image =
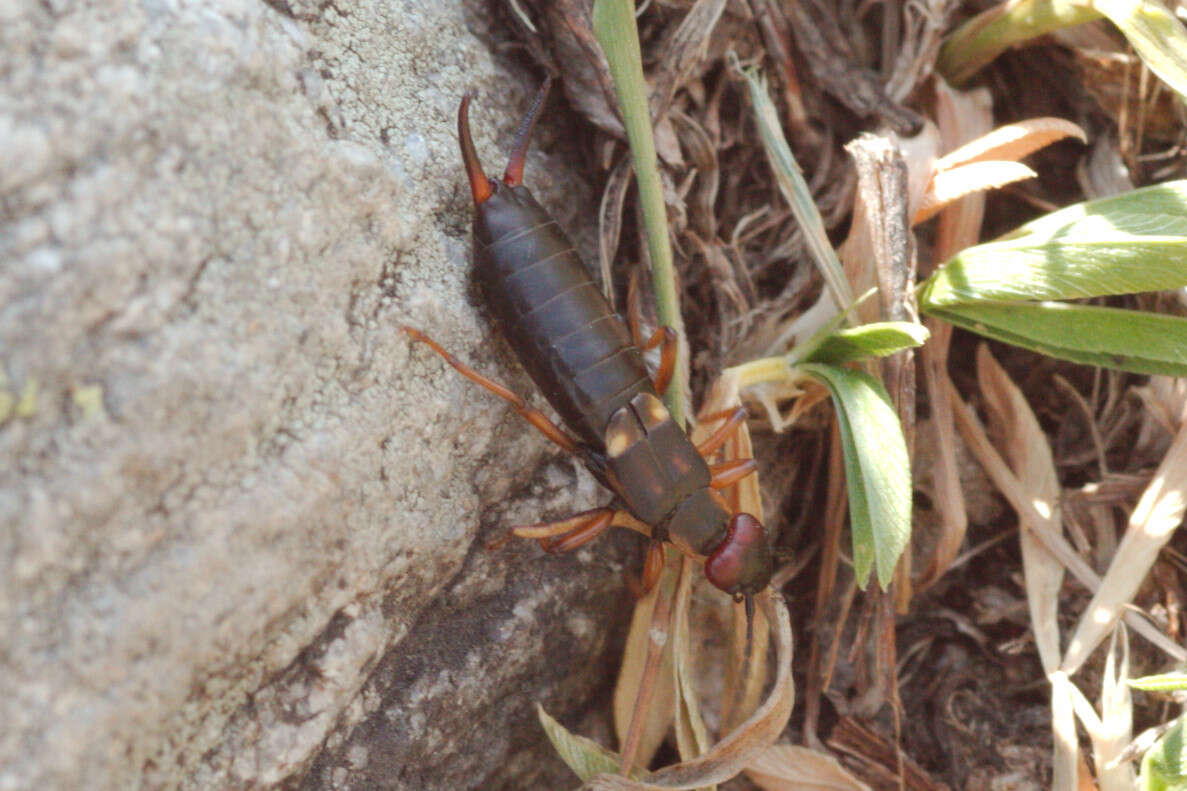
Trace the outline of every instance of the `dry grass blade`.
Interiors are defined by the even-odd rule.
[[[1133,788],[1135,779],[1132,766],[1121,757],[1132,739],[1133,711],[1132,695],[1128,683],[1130,675],[1128,633],[1123,625],[1114,630],[1102,680],[1100,702],[1101,721],[1099,729],[1084,723],[1093,744],[1093,756],[1101,791],[1128,791]]]
[[[628,635],[613,699],[613,713],[616,733],[621,745],[626,743],[640,697],[640,691],[649,657],[657,635],[653,633],[654,613],[660,596],[670,599],[675,594],[678,570],[682,564],[677,552],[666,552],[667,560],[663,574],[654,588],[636,604]],[[654,689],[643,720],[638,726],[639,730],[633,762],[644,765],[650,762],[673,721],[676,709],[676,694],[672,650],[663,650],[659,667],[652,671]]]
[[[674,724],[678,751],[683,761],[704,755],[711,745],[711,740],[700,711],[700,703],[694,682],[693,653],[689,615],[691,601],[692,561],[686,556],[682,556],[682,569],[676,597],[676,611],[674,617],[674,645],[673,650],[675,686],[676,692]]]
[[[1035,416],[1021,392],[993,357],[984,343],[977,348],[977,371],[980,388],[1007,458],[1029,502],[1046,520],[1041,524],[1030,523],[1027,515],[1019,515],[1024,527],[1019,533],[1028,606],[1036,645],[1044,671],[1050,676],[1059,667],[1060,651],[1058,619],[1059,595],[1064,575],[1063,567],[1035,536],[1040,532],[1057,535],[1062,533],[1059,502],[1060,488],[1049,444]],[[1079,755],[1071,707],[1067,704],[1067,691],[1063,684],[1052,685],[1053,788],[1072,791]]]
[[[769,593],[759,597],[759,603],[775,629],[777,674],[772,691],[761,707],[744,723],[720,741],[703,757],[657,771],[640,782],[616,775],[599,775],[581,788],[591,791],[655,791],[690,790],[723,782],[739,774],[754,757],[775,741],[782,732],[790,716],[794,700],[794,685],[791,673],[792,635],[789,612],[781,597]]]
[[[968,446],[995,485],[1014,509],[1025,518],[1023,524],[1044,525],[1047,518],[1026,499],[1022,485],[993,447],[980,423],[949,382],[950,398],[957,427]],[[1046,549],[1059,559],[1066,569],[1089,590],[1096,591],[1101,583],[1100,578],[1061,535],[1043,531],[1036,534]],[[1150,621],[1133,612],[1126,612],[1124,616],[1128,625],[1177,661],[1187,661],[1187,650],[1168,638]]]
[[[1132,513],[1123,539],[1101,583],[1074,632],[1062,668],[1069,673],[1074,672],[1109,633],[1118,619],[1122,616],[1157,559],[1159,553],[1182,520],[1187,509],[1187,424],[1180,428],[1175,440]]]
[[[765,791],[870,791],[870,787],[847,771],[833,756],[801,746],[778,744],[768,748],[749,765],[746,772],[748,778]]]
[[[1060,489],[1052,455],[1046,436],[1021,392],[992,356],[986,344],[980,344],[977,350],[977,369],[978,381],[995,429],[1000,436],[1006,458],[1023,488],[1022,493],[1041,515],[1045,516],[1043,524],[1029,524],[1025,515],[1021,516],[1024,528],[1020,533],[1027,598],[1037,649],[1045,672],[1049,674],[1059,668],[1060,652],[1058,621],[1059,594],[1064,576],[1062,564],[1034,538],[1038,531],[1061,534]]]

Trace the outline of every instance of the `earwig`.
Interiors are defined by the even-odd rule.
[[[770,584],[772,563],[764,527],[749,513],[732,514],[718,490],[732,484],[755,468],[752,459],[710,467],[704,459],[723,445],[745,416],[739,407],[712,436],[696,447],[659,400],[669,381],[676,357],[675,332],[663,327],[644,343],[613,311],[562,229],[522,184],[527,146],[549,86],[546,81],[521,127],[501,183],[487,178],[475,150],[468,123],[469,94],[461,102],[457,118],[460,147],[474,203],[474,276],[485,304],[522,364],[570,432],[566,432],[511,391],[467,367],[418,330],[402,327],[412,337],[429,345],[459,372],[512,404],[516,411],[557,445],[579,457],[594,476],[617,496],[611,504],[556,522],[514,529],[517,536],[539,539],[548,551],[568,551],[591,541],[607,529],[621,509],[651,527],[652,541],[644,586],[655,583],[665,540],[687,554],[704,559],[705,575],[714,586],[744,601],[752,612],[752,596]],[[650,380],[640,350],[663,345],[657,381]]]

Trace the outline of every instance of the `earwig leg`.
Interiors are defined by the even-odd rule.
[[[551,538],[540,538],[540,545],[547,553],[560,553],[574,550],[594,540],[609,528],[614,517],[615,509],[611,508],[596,509],[602,513],[589,517],[585,523],[567,533]]]
[[[677,336],[674,329],[665,326],[657,329],[648,340],[644,341],[642,335],[642,305],[638,289],[638,270],[632,272],[628,288],[627,304],[628,310],[628,323],[634,344],[645,352],[662,345],[661,360],[653,381],[656,390],[661,396],[665,393],[674,372],[678,351]]]
[[[725,421],[714,433],[701,443],[697,445],[698,452],[703,456],[708,456],[715,452],[729,439],[731,435],[746,418],[747,413],[744,407],[740,406],[728,412],[715,414],[709,417],[706,422],[725,416]]]
[[[582,529],[587,524],[609,514],[612,519],[615,509],[611,507],[607,506],[584,511],[564,519],[512,528],[511,533],[520,538],[533,539],[547,539],[556,537]]]
[[[627,320],[633,341],[637,347],[641,348],[645,345],[642,333],[642,304],[638,286],[638,269],[633,269],[628,282],[627,303]]]
[[[665,326],[657,329],[644,346],[645,351],[654,348],[662,343],[661,361],[654,378],[654,385],[657,392],[661,395],[665,393],[671,380],[676,365],[678,348],[676,331],[669,327]]]
[[[561,429],[540,411],[530,408],[522,398],[507,388],[471,369],[422,332],[411,327],[401,326],[401,330],[415,339],[428,345],[450,365],[461,374],[511,404],[515,411],[549,439],[566,451],[576,454],[578,450],[577,442]]]
[[[660,578],[664,567],[665,555],[662,541],[652,540],[649,545],[646,559],[645,559],[642,577],[640,583],[640,598],[648,594],[654,587]]]
[[[731,461],[710,465],[711,480],[709,485],[714,489],[723,489],[733,485],[757,469],[757,462],[752,458]]]

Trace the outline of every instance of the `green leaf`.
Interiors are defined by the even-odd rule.
[[[1080,298],[1171,289],[1187,286],[1187,181],[1182,180],[1137,190],[1120,196],[1078,204],[1040,218],[995,241],[971,247],[949,260],[924,283],[919,294],[920,309],[932,313],[938,307],[970,302]]]
[[[1187,788],[1187,773],[1185,767],[1184,721],[1181,716],[1143,757],[1139,787],[1148,791],[1181,791]]]
[[[537,704],[538,717],[549,739],[560,757],[573,772],[584,782],[601,773],[616,773],[619,765],[618,756],[590,739],[572,733],[548,714],[541,705]]]
[[[864,372],[813,363],[799,366],[799,370],[820,380],[829,390],[835,406],[841,435],[848,488],[855,574],[859,585],[866,585],[872,567],[876,567],[879,584],[885,589],[892,579],[895,566],[909,539],[912,489],[909,458],[898,417],[882,384]]]
[[[1180,671],[1132,679],[1127,682],[1130,687],[1144,691],[1157,692],[1172,692],[1187,689],[1187,673]]]
[[[1094,0],[1092,5],[1095,9],[1109,18],[1121,31],[1145,64],[1182,98],[1187,99],[1187,34],[1182,23],[1163,5],[1155,0],[1145,0],[1138,2],[1131,0]]]
[[[969,20],[945,39],[935,68],[950,83],[961,84],[1007,49],[1030,39],[1099,18],[1101,14],[1093,8],[1093,4],[1080,0],[1015,0],[993,6]]]
[[[966,304],[928,310],[929,314],[987,337],[1074,362],[1145,374],[1187,376],[1187,318],[1095,306],[1049,302],[1031,303],[1019,302]]]
[[[885,357],[905,349],[921,346],[929,337],[928,331],[922,325],[910,322],[884,322],[864,325],[859,327],[840,330],[830,334],[807,356],[806,361],[835,364],[870,358]]]

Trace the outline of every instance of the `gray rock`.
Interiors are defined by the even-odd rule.
[[[626,535],[565,558],[545,558],[530,544],[492,553],[476,548],[498,526],[566,515],[607,497],[498,401],[469,384],[397,332],[400,322],[417,324],[487,373],[531,392],[467,297],[469,200],[456,153],[454,113],[460,95],[474,88],[477,143],[493,171],[534,86],[499,69],[453,3],[138,2],[0,4],[0,767],[0,788],[549,788],[570,782],[533,721],[536,700],[563,718],[578,716],[607,689],[635,543]],[[528,175],[563,213],[591,215],[592,195],[561,186],[574,182],[560,158],[533,153]]]

